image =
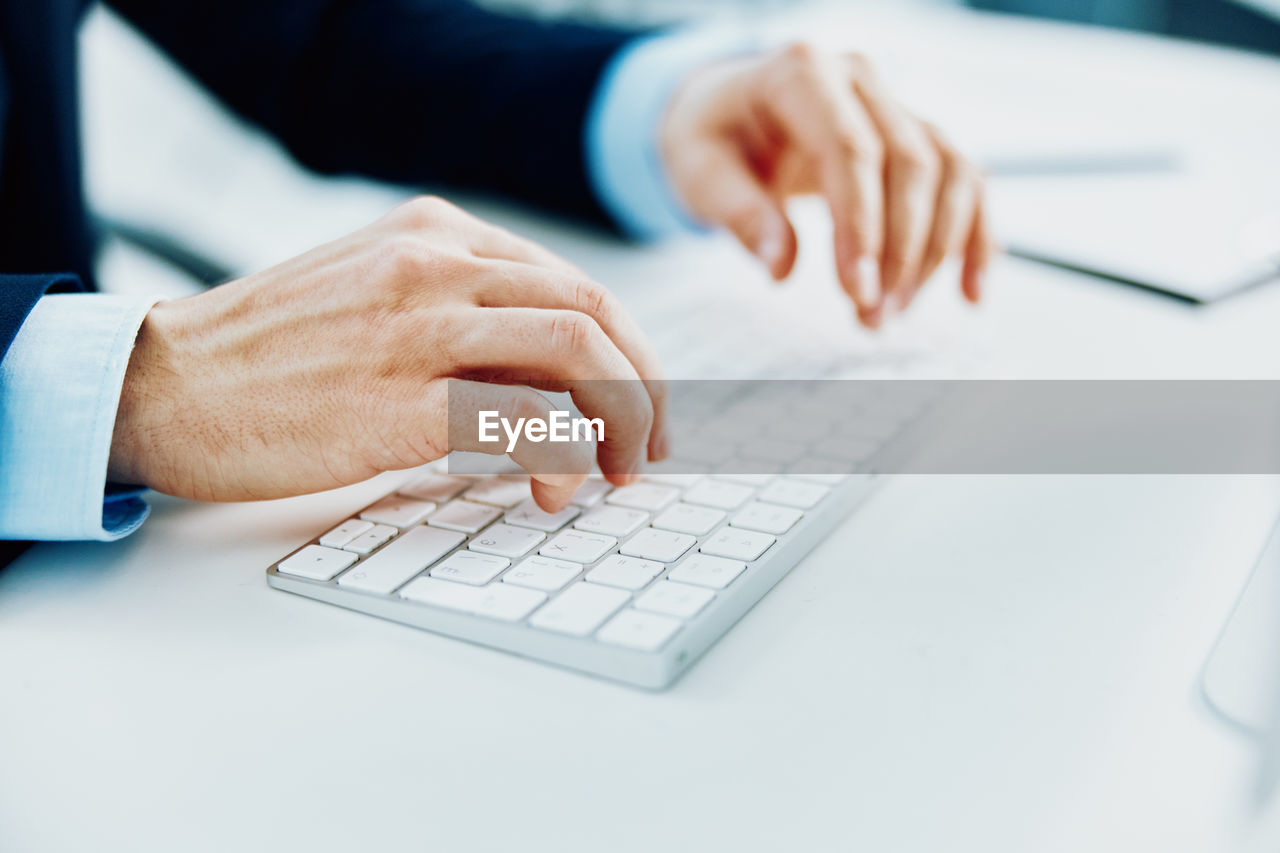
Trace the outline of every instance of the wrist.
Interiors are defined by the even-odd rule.
[[[178,366],[174,304],[161,302],[148,311],[139,329],[126,371],[116,414],[107,471],[108,481],[153,486],[165,479],[154,470],[160,456],[156,449],[163,445],[166,424],[171,423],[178,407],[181,370]]]

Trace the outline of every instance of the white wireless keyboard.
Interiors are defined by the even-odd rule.
[[[267,570],[269,585],[395,621],[643,687],[662,688],[679,676],[837,524],[872,487],[873,475],[656,475],[617,490],[601,479],[588,479],[566,510],[548,515],[531,502],[526,476],[459,477],[433,472],[422,476],[307,544]]]

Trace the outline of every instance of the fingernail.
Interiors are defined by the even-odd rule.
[[[868,256],[860,256],[855,263],[854,280],[855,299],[862,308],[873,308],[879,305],[881,301],[881,286],[879,265],[875,258]]]
[[[882,324],[883,316],[883,309],[879,308],[875,308],[867,311],[855,310],[855,315],[861,324],[870,330],[878,330]]]
[[[760,260],[771,269],[775,266],[782,252],[783,240],[783,230],[781,222],[777,217],[771,216],[766,218],[761,236],[756,247],[756,253]]]

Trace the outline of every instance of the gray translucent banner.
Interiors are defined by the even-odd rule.
[[[994,380],[896,381],[848,380],[690,380],[665,383],[670,458],[651,469],[670,474],[834,474],[867,473],[959,474],[1280,474],[1280,381],[1252,380],[1161,381],[1137,380]],[[574,383],[573,394],[544,394],[550,407],[581,417],[576,401],[603,420],[607,440],[627,430],[609,417],[617,401],[647,393],[641,383],[601,381]],[[474,392],[451,382],[449,419],[452,448],[476,448],[477,419]],[[547,443],[521,455],[535,461],[533,473],[563,473],[576,467],[590,448]],[[467,452],[451,456],[449,470],[460,473],[493,471],[494,458]],[[505,439],[484,451],[499,455],[507,446]]]

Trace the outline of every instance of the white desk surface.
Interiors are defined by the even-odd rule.
[[[1012,851],[1229,849],[1247,828],[1256,749],[1216,721],[1197,696],[1197,674],[1280,507],[1280,486],[1268,477],[896,477],[794,571],[667,693],[642,693],[269,590],[262,573],[272,560],[389,487],[385,479],[331,493],[262,505],[203,506],[156,497],[152,521],[121,543],[39,545],[0,575],[0,850],[793,850]],[[871,346],[923,351],[938,364],[977,351],[992,376],[1276,376],[1280,289],[1271,287],[1201,310],[1009,260],[996,269],[986,309],[963,310],[947,282],[935,282],[917,314]],[[752,299],[834,299],[821,251],[807,250],[798,292],[772,291],[724,239],[639,250],[489,206],[485,211],[531,232],[614,285],[649,323],[662,312],[650,282],[667,279],[681,287],[735,288]],[[1119,81],[1152,74],[1144,59],[1185,78],[1278,73],[1257,60],[1060,27],[943,16],[910,25],[927,46],[949,31],[977,66],[1019,46],[1026,66],[1048,75],[1068,55],[1110,61]],[[246,264],[348,224],[396,193],[348,183],[326,185],[291,175],[270,152],[261,154],[288,193],[259,190],[253,204],[206,213],[209,239],[240,248]],[[107,46],[125,37],[99,16],[89,31],[91,179],[101,203],[144,210],[149,143],[119,143],[134,126],[114,125],[96,97],[131,70],[111,63]],[[862,29],[863,39],[907,51],[903,22],[887,18]],[[245,238],[281,203],[311,212],[279,225],[281,239]],[[1280,117],[1228,111],[1217,93],[1201,92],[1224,117],[1272,133]],[[1258,139],[1225,135],[1217,151],[1227,159],[1248,154]],[[146,268],[123,259],[108,266],[109,280]],[[820,248],[822,227],[805,213],[807,238]]]

